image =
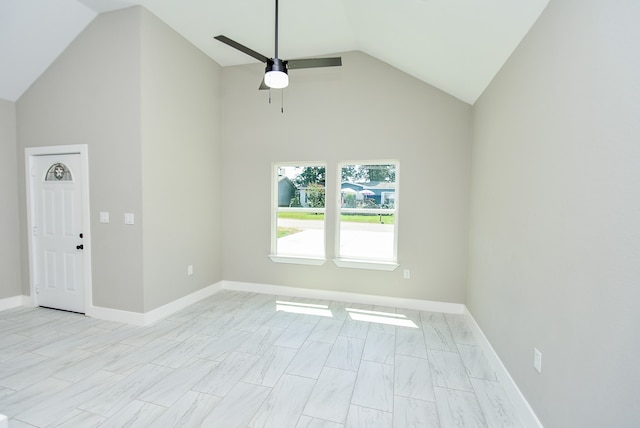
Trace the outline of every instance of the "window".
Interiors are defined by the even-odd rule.
[[[271,259],[277,262],[282,262],[312,264],[321,264],[325,260],[325,183],[326,165],[318,163],[310,164],[284,164],[280,163],[273,166],[273,209]]]
[[[337,258],[335,261],[338,266],[351,267],[362,267],[389,270],[397,268],[397,238],[398,172],[399,166],[397,161],[382,161],[384,162],[344,163],[339,164],[340,182],[338,208],[338,221],[336,249]]]
[[[48,170],[45,176],[45,181],[72,181],[72,176],[70,171],[67,166],[61,163],[54,163]]]

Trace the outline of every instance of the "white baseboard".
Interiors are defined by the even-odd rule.
[[[109,321],[123,323],[141,326],[145,325],[144,313],[140,313],[96,306],[91,305],[86,311],[84,315],[94,318]]]
[[[374,305],[395,307],[415,310],[456,314],[462,314],[465,306],[461,304],[404,298],[370,295],[337,291],[311,289],[264,284],[250,283],[223,280],[222,285],[223,289],[285,296],[292,297],[309,298],[365,304]]]
[[[160,320],[172,314],[212,295],[216,293],[222,289],[222,281],[199,290],[195,292],[171,302],[144,314],[145,325],[147,325]]]
[[[29,303],[31,300],[30,296],[18,295],[12,297],[0,299],[0,311],[6,310],[22,306],[31,306]]]
[[[506,368],[477,323],[465,305],[464,314],[473,332],[474,336],[478,341],[485,355],[489,361],[506,393],[513,404],[525,427],[532,428],[544,428],[541,423]]]
[[[214,294],[222,289],[221,281],[217,283],[209,286],[148,312],[144,313],[133,312],[101,307],[93,306],[86,312],[87,316],[104,320],[144,326],[154,323],[186,307]]]

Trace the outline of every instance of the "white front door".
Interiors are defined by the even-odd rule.
[[[85,313],[85,289],[83,269],[84,263],[83,233],[82,176],[80,154],[51,155],[35,156],[33,173],[34,187],[34,209],[33,233],[35,245],[35,264],[34,268],[37,305],[83,313]]]

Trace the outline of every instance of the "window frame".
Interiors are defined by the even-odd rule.
[[[337,180],[335,200],[336,208],[335,235],[335,257],[333,261],[338,267],[388,271],[393,271],[399,266],[398,259],[399,199],[400,185],[399,187],[400,167],[400,161],[397,159],[387,159],[385,160],[362,160],[340,161],[337,164]],[[340,251],[341,238],[340,234],[341,228],[341,215],[344,213],[392,214],[394,214],[394,220],[393,258],[389,259],[359,258],[345,257],[341,256]],[[341,203],[342,191],[342,170],[345,165],[389,165],[391,164],[395,165],[395,197],[393,209],[383,208],[370,209],[362,208],[343,208]]]
[[[327,189],[326,184],[327,163],[320,161],[308,161],[296,162],[285,161],[281,162],[273,162],[271,166],[271,245],[269,257],[273,262],[280,263],[311,265],[319,266],[326,262],[327,250],[326,252],[327,238],[326,233],[327,229],[326,224]],[[323,253],[321,257],[315,257],[311,255],[302,255],[278,254],[277,244],[278,238],[278,214],[282,212],[298,212],[319,213],[323,214],[323,240],[322,251]],[[323,167],[325,171],[325,206],[321,208],[295,207],[279,207],[278,197],[279,187],[278,189],[279,167]]]

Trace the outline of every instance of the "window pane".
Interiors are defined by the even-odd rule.
[[[276,221],[275,244],[273,249],[276,255],[280,256],[309,257],[324,257],[325,252],[324,235],[325,179],[325,167],[321,165],[276,165],[277,193],[277,205],[275,209]]]
[[[293,213],[287,212],[278,214],[277,225],[278,234],[277,243],[277,254],[284,256],[301,256],[324,257],[324,215],[311,213]]]
[[[380,164],[347,164],[341,166],[340,206],[339,257],[354,259],[389,261],[395,261],[396,257],[395,240],[396,227],[395,222],[395,215],[398,188],[396,163],[382,163]]]
[[[364,218],[368,216],[363,215],[355,216],[342,214],[340,224],[340,256],[346,258],[390,261],[394,260],[394,242],[395,226],[392,220],[393,216],[380,216],[390,223],[352,221],[356,217]],[[378,219],[377,215],[372,217]]]

